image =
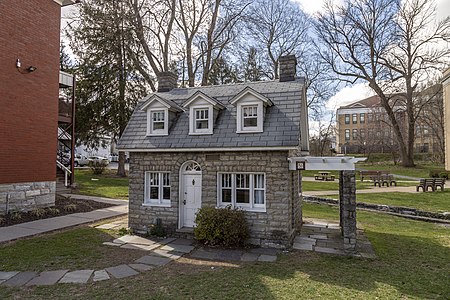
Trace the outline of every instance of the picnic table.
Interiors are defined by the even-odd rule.
[[[334,181],[335,179],[335,175],[330,175],[330,172],[324,171],[319,171],[318,173],[314,175],[315,179],[315,180],[328,181]]]

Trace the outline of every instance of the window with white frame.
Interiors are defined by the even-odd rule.
[[[218,206],[223,207],[229,205],[247,210],[261,211],[265,211],[266,207],[265,190],[265,174],[261,173],[218,173]]]
[[[204,130],[209,128],[209,109],[205,108],[207,109],[195,109],[195,129],[198,130]]]
[[[168,111],[165,109],[151,110],[151,109],[147,111],[149,112],[148,113],[147,135],[167,135],[168,133]]]
[[[155,206],[170,206],[170,173],[166,172],[145,172],[145,186],[144,205]]]
[[[212,106],[204,106],[202,107],[191,107],[190,112],[191,117],[190,118],[190,130],[189,134],[213,134],[213,124],[212,120],[213,110]]]
[[[262,103],[253,103],[251,104],[244,104],[238,105],[237,109],[238,127],[237,133],[254,132],[263,132],[263,107]]]

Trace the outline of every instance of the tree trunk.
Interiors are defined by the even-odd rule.
[[[125,152],[119,151],[119,155],[118,166],[117,175],[121,177],[125,177],[127,176],[125,168]]]

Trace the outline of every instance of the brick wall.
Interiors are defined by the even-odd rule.
[[[56,174],[57,116],[58,111],[60,9],[60,5],[50,0],[1,0],[0,5],[0,104],[0,183],[39,182],[55,180]],[[23,74],[18,71],[15,64],[17,59],[21,60]],[[31,65],[37,67],[36,72],[26,73],[25,69]]]
[[[179,181],[179,174],[181,165],[188,160],[194,160],[202,166],[202,206],[217,206],[217,172],[266,172],[266,212],[246,212],[251,234],[251,242],[262,246],[273,247],[283,247],[289,244],[296,230],[300,223],[301,213],[300,199],[298,193],[298,173],[288,170],[288,151],[272,151],[270,152],[236,152],[214,153],[130,153],[130,162],[129,223],[132,228],[138,231],[146,231],[149,225],[154,224],[157,218],[162,219],[163,226],[170,232],[174,232],[178,225]],[[171,207],[143,207],[144,195],[144,171],[170,171],[171,189]]]

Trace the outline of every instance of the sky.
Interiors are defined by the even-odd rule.
[[[344,87],[333,96],[331,97],[326,105],[327,109],[332,110],[336,110],[338,107],[346,105],[350,103],[358,101],[373,95],[375,94],[366,84],[360,83],[348,87]],[[317,13],[323,11],[323,6],[326,0],[292,0],[298,3],[305,12],[313,16]],[[437,19],[441,19],[450,16],[450,0],[436,0],[437,10]],[[334,0],[334,3],[338,4],[343,2],[343,0]]]
[[[375,94],[366,84],[360,83],[348,87],[344,87],[333,96],[331,97],[326,105],[326,108],[333,111],[339,107],[368,97]],[[313,16],[315,13],[323,11],[323,6],[326,0],[292,0],[300,5],[305,12]],[[450,0],[436,0],[437,10],[437,19],[441,19],[447,16],[450,16]],[[75,6],[62,7],[62,11],[61,28],[63,29],[67,25],[68,19],[74,12]],[[334,3],[338,4],[343,2],[343,0],[334,0]]]

